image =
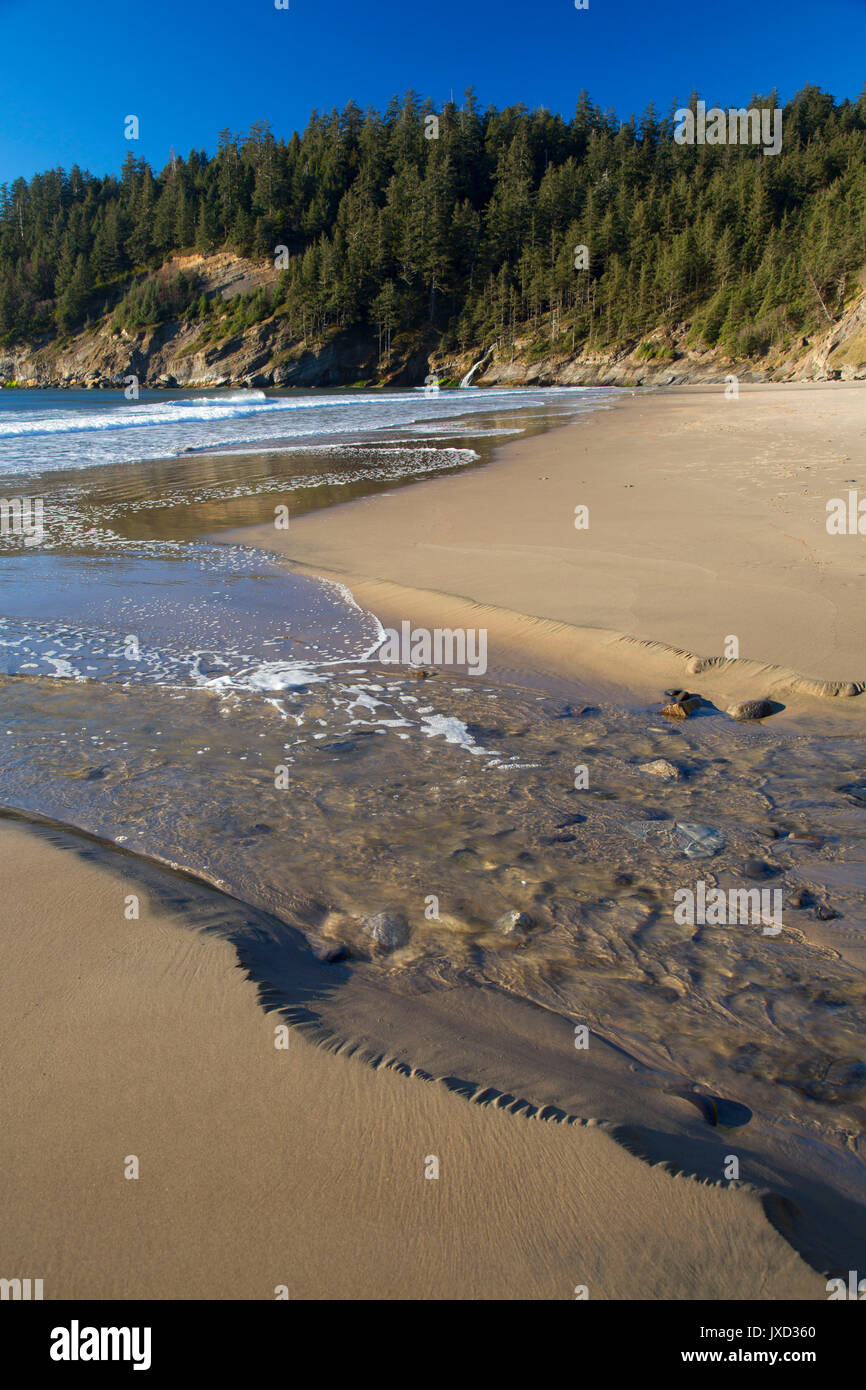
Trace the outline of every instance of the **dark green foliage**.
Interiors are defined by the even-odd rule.
[[[201,301],[197,301],[196,283],[180,272],[173,277],[162,275],[150,275],[131,286],[115,310],[112,321],[114,326],[131,332],[160,323],[165,320],[201,312]]]
[[[866,260],[866,99],[839,102],[809,87],[785,107],[782,153],[768,158],[755,146],[679,146],[673,142],[673,114],[662,120],[651,107],[638,122],[619,123],[582,94],[572,121],[520,106],[480,113],[471,94],[438,112],[439,139],[425,138],[425,119],[434,109],[410,92],[380,113],[355,107],[313,115],[304,134],[277,141],[264,123],[242,136],[223,130],[215,157],[194,151],[157,174],[129,154],[118,179],[58,169],[0,188],[0,340],[30,339],[55,327],[69,332],[114,304],[115,323],[134,331],[172,316],[198,320],[209,339],[238,333],[276,312],[292,336],[311,340],[358,325],[376,334],[384,356],[398,334],[434,336],[446,351],[466,350],[529,335],[538,354],[546,344],[563,351],[638,343],[654,330],[689,320],[691,343],[748,356],[834,321]],[[154,272],[175,252],[224,248],[265,260],[286,246],[290,259],[275,288],[223,302]],[[589,248],[589,269],[574,269],[576,246]]]

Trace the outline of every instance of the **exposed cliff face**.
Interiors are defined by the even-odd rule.
[[[121,387],[134,375],[140,388],[173,387],[271,386],[324,387],[359,383],[398,385],[422,384],[429,370],[430,350],[414,345],[393,351],[390,362],[379,362],[375,336],[359,330],[337,335],[325,342],[305,344],[290,336],[280,316],[253,325],[239,335],[229,336],[203,346],[200,324],[171,321],[136,334],[116,331],[107,321],[64,342],[50,341],[0,354],[0,381],[36,386]]]
[[[473,379],[474,385],[656,385],[722,381],[733,374],[741,381],[850,379],[866,377],[866,294],[862,294],[845,315],[818,338],[801,340],[786,352],[775,349],[758,358],[736,362],[715,351],[698,351],[688,345],[688,322],[611,352],[573,355],[553,348],[547,355],[538,339],[476,344],[464,354],[442,354],[433,330],[395,337],[389,360],[380,359],[376,335],[368,330],[353,330],[314,344],[293,338],[285,318],[278,313],[237,335],[206,342],[200,323],[174,320],[134,334],[115,329],[108,318],[68,340],[54,339],[0,353],[0,381],[38,386],[119,387],[134,375],[141,387],[332,387],[355,384],[409,386],[423,384],[428,375],[458,382],[482,356],[484,367]],[[270,266],[256,266],[226,252],[212,258],[180,257],[175,268],[194,269],[210,297],[226,299],[274,281],[275,273]]]
[[[812,339],[801,338],[787,350],[774,349],[757,358],[737,361],[716,350],[698,350],[688,344],[689,322],[685,322],[670,330],[660,330],[635,343],[611,353],[540,357],[536,346],[528,342],[499,350],[474,383],[488,385],[669,385],[708,382],[720,383],[732,375],[742,382],[812,380],[818,381],[866,378],[866,293],[861,293],[840,320]]]
[[[313,349],[290,341],[277,320],[268,320],[250,327],[245,333],[201,347],[200,327],[171,321],[133,335],[114,331],[107,323],[62,344],[50,343],[0,358],[0,374],[21,383],[62,386],[119,386],[133,374],[142,387],[171,386],[216,387],[230,385],[336,385],[375,375],[375,350],[370,358],[370,345],[352,334]]]

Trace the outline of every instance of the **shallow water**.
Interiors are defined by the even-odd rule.
[[[829,925],[844,938],[866,946],[863,900],[866,842],[863,810],[837,789],[858,777],[864,749],[860,738],[827,741],[817,777],[815,740],[738,726],[712,710],[681,728],[667,728],[653,712],[598,707],[578,712],[554,700],[469,677],[416,678],[400,668],[311,658],[302,666],[267,659],[163,685],[165,670],[83,681],[19,678],[3,682],[4,799],[193,871],[302,930],[312,943],[345,944],[358,968],[412,993],[468,982],[493,984],[590,1027],[652,1066],[765,1106],[768,1086],[785,1089],[774,1103],[801,1118],[824,1108],[830,1125],[854,1125],[866,1088],[861,1056],[866,1010],[863,973],[805,939],[815,908],[790,906],[797,891],[811,888],[815,904],[828,896],[841,916]],[[761,922],[723,926],[677,925],[672,916],[677,889],[706,885],[771,887],[783,894],[782,934],[765,935]],[[362,927],[364,917],[385,910],[406,914],[409,942],[393,954],[379,954]],[[680,826],[695,823],[719,830],[724,847],[704,860],[688,859]],[[683,780],[670,786],[638,767],[662,756],[684,770]],[[498,921],[511,910],[527,914],[527,928],[509,937]],[[589,787],[575,789],[575,767],[588,768]],[[817,844],[788,842],[791,832],[816,835]]]

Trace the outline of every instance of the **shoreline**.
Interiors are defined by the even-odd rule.
[[[273,550],[301,572],[339,580],[386,625],[488,627],[492,675],[519,683],[579,686],[624,702],[660,699],[663,687],[692,681],[702,695],[721,706],[752,698],[776,698],[787,707],[774,725],[796,715],[856,719],[866,704],[855,697],[866,687],[866,617],[856,599],[860,537],[826,534],[825,500],[841,494],[855,473],[860,407],[866,403],[866,385],[742,387],[739,401],[697,386],[615,397],[607,405],[543,435],[499,445],[491,462],[477,469],[304,515],[280,533],[267,524],[220,533],[218,539]],[[589,507],[589,529],[576,531],[572,519],[575,504]],[[731,634],[742,642],[739,660],[726,660],[722,653]],[[750,483],[756,453],[765,471]],[[813,462],[819,439],[826,456]]]

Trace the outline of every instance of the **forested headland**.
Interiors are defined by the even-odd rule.
[[[273,362],[294,343],[309,349],[350,334],[367,338],[385,365],[400,345],[442,356],[478,353],[495,342],[500,352],[571,357],[628,350],[649,359],[667,351],[658,335],[678,325],[687,345],[747,361],[829,331],[857,298],[866,257],[866,98],[840,101],[810,86],[784,107],[782,152],[769,158],[758,145],[678,145],[673,110],[620,121],[581,93],[572,119],[522,106],[480,111],[472,93],[439,109],[409,93],[380,112],[354,106],[312,116],[304,132],[283,139],[262,122],[243,135],[221,132],[216,153],[173,154],[158,173],[130,151],[116,176],[54,169],[0,188],[0,351],[64,343],[83,330],[101,328],[129,343],[158,325],[180,325],[204,360],[219,358],[220,345],[270,323]],[[214,293],[194,266],[218,251],[230,251],[272,272],[243,294]],[[183,253],[198,253],[192,269],[165,269]],[[773,94],[751,99],[752,106],[774,106]]]

